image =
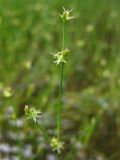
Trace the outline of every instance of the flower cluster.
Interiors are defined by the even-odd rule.
[[[36,123],[37,118],[41,117],[41,116],[40,113],[41,115],[41,110],[37,110],[33,107],[30,107],[29,109],[28,105],[25,105],[25,114],[28,120],[29,119],[33,119],[35,122]]]
[[[72,11],[73,10],[68,11],[70,10],[66,10],[63,6],[63,14],[61,14],[63,15],[59,14],[63,21],[65,22],[75,18],[74,16],[70,16],[70,14]]]
[[[51,53],[56,60],[53,62],[57,65],[61,63],[61,62],[66,63],[65,57],[69,54],[69,50],[67,49],[64,50],[57,53]]]
[[[57,151],[60,155],[62,149],[64,149],[64,143],[63,142],[59,142],[56,138],[52,138],[51,141],[50,145],[53,151]]]

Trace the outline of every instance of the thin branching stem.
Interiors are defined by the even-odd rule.
[[[45,127],[41,126],[36,120],[36,125],[38,126],[45,137],[48,142],[50,142],[50,138],[47,132],[44,128]]]
[[[60,80],[59,93],[58,105],[57,118],[57,127],[58,137],[58,141],[60,141],[61,137],[61,114],[62,100],[62,88],[63,76],[64,64],[62,61],[61,66]],[[65,42],[65,23],[63,20],[63,30],[62,45],[62,50],[64,50],[65,46],[64,48]]]

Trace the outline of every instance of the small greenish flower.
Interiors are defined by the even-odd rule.
[[[13,94],[11,87],[5,87],[3,90],[3,96],[7,98],[11,97]]]
[[[28,60],[23,62],[23,67],[28,70],[31,69],[32,65],[32,62]]]
[[[66,49],[57,53],[51,53],[56,60],[53,62],[57,65],[61,63],[61,62],[66,63],[67,61],[65,59],[66,56],[68,55],[69,51],[70,50]]]
[[[54,137],[51,139],[50,145],[53,151],[57,151],[60,155],[62,149],[64,149],[64,143],[59,141]]]
[[[70,16],[70,14],[72,11],[73,10],[68,11],[70,10],[66,10],[63,6],[63,14],[61,14],[63,15],[59,14],[63,21],[65,22],[75,18],[74,16]]]
[[[89,24],[86,26],[86,32],[90,33],[93,32],[94,28],[95,30],[94,25],[90,24]]]
[[[28,107],[28,105],[25,105],[25,109],[23,110],[25,110],[25,114],[28,120],[29,119],[33,119],[35,122],[36,123],[37,118],[41,117],[40,113],[41,115],[41,110],[37,110],[33,107]]]

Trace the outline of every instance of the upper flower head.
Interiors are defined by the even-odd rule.
[[[60,155],[62,149],[64,149],[64,143],[63,142],[59,142],[56,138],[53,137],[51,140],[50,146],[51,146],[53,151],[57,151]]]
[[[28,120],[29,119],[33,119],[36,123],[36,119],[39,117],[41,117],[41,115],[39,115],[41,112],[41,110],[37,110],[33,107],[30,107],[29,109],[28,105],[25,105],[25,109],[23,110],[25,110],[25,114]]]
[[[65,63],[66,63],[65,57],[68,55],[69,51],[70,50],[66,49],[57,53],[51,53],[56,60],[53,62],[56,63],[57,65],[62,62]]]
[[[60,13],[60,16],[65,23],[66,21],[76,18],[74,16],[70,16],[70,14],[72,11],[73,10],[68,11],[70,10],[66,10],[63,6],[63,14],[61,15]]]

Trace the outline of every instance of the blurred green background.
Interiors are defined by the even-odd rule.
[[[0,160],[89,160],[120,160],[120,71],[120,0],[76,0],[72,1],[56,0],[0,0]],[[62,25],[58,13],[61,13],[63,6],[68,9],[73,9],[72,14],[78,17],[67,24],[66,31],[66,45],[71,51],[68,62],[65,66],[63,87],[63,91],[62,124],[62,140],[66,143],[65,148],[61,155],[57,156],[57,154],[51,151],[42,134],[32,121],[25,120],[24,109],[25,104],[36,106],[37,109],[42,109],[42,118],[40,122],[46,127],[51,136],[56,136],[56,115],[58,95],[60,67],[53,64],[53,59],[49,52],[56,52],[61,49],[62,29]]]

